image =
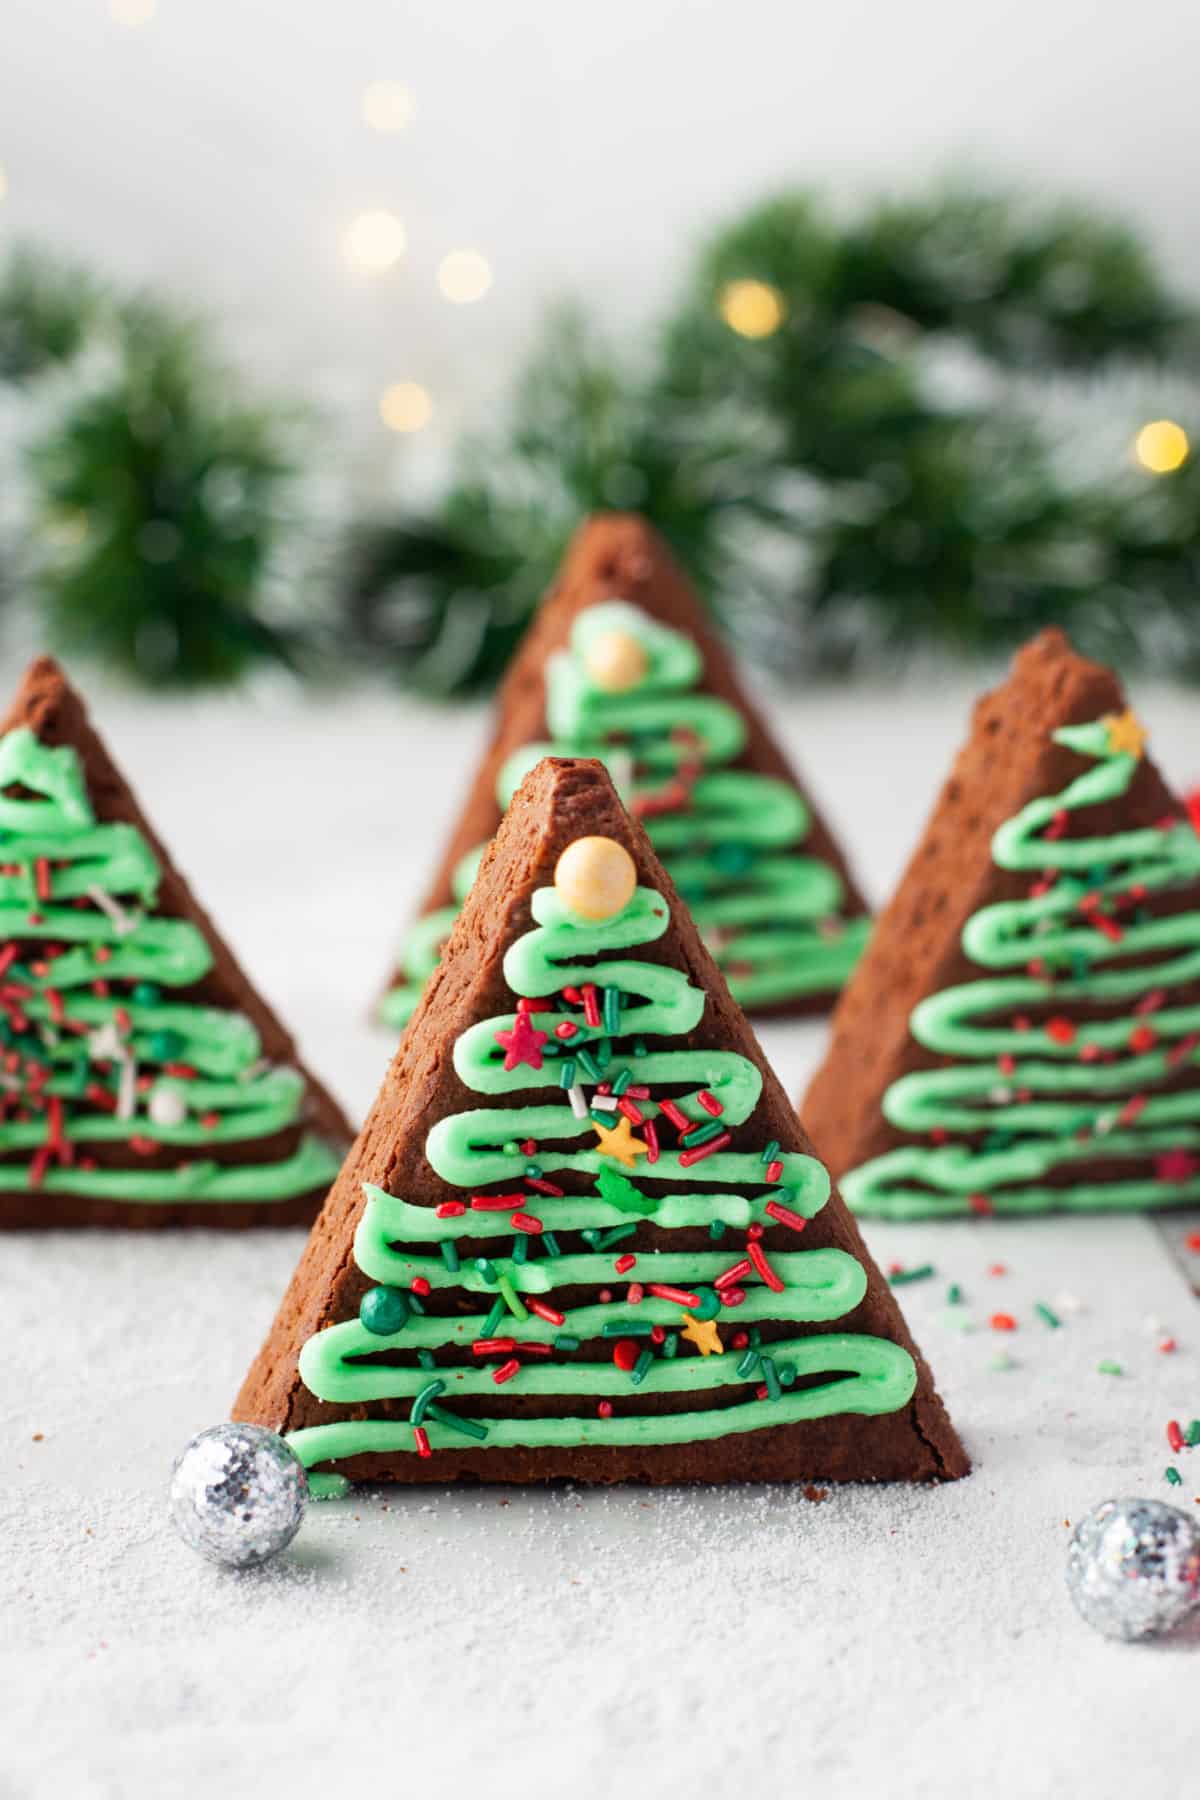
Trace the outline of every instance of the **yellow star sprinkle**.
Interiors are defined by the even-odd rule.
[[[686,1322],[680,1335],[695,1344],[703,1356],[724,1351],[715,1320],[700,1321],[692,1314],[685,1311],[682,1315]]]
[[[612,1128],[604,1126],[593,1119],[592,1123],[600,1141],[596,1147],[600,1154],[609,1156],[631,1168],[636,1167],[636,1157],[648,1155],[648,1148],[642,1140],[633,1137],[631,1121],[622,1114],[618,1125]]]
[[[1103,722],[1106,728],[1108,748],[1112,754],[1126,753],[1138,758],[1142,756],[1147,738],[1147,733],[1132,710],[1128,709],[1122,713],[1107,716]]]

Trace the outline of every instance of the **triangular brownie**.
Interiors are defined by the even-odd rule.
[[[291,1037],[250,983],[192,895],[88,721],[82,702],[52,658],[32,663],[0,730],[0,1226],[257,1225],[311,1221],[352,1133],[336,1103],[298,1063]]]
[[[804,1122],[855,1210],[894,1217],[1142,1208],[1200,1202],[1200,840],[1144,750],[1144,735],[1113,673],[1076,655],[1061,631],[1049,630],[1018,654],[1010,680],[977,704],[972,728],[905,874],[834,1017],[831,1048],[801,1107]]]
[[[546,753],[597,756],[604,759],[665,862],[739,1003],[758,1014],[802,1014],[827,1010],[860,956],[869,929],[866,908],[839,847],[740,683],[729,654],[659,536],[637,515],[598,515],[577,532],[556,581],[519,648],[498,695],[495,732],[379,1011],[384,1022],[399,1026],[411,1013],[475,873],[478,861],[522,775]]]
[[[330,1480],[664,1481],[940,1479],[964,1474],[968,1463],[888,1286],[879,1274],[640,825],[627,816],[601,763],[546,758],[517,792],[364,1128],[319,1217],[274,1325],[236,1403],[235,1416],[282,1431],[327,1490]]]

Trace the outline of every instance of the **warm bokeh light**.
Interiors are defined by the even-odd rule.
[[[154,18],[157,11],[157,0],[109,0],[109,12],[114,22],[125,27],[136,27],[148,23]]]
[[[444,297],[456,304],[467,304],[481,299],[491,287],[493,278],[490,263],[481,253],[471,250],[457,250],[444,257],[438,268],[438,282]]]
[[[370,128],[383,133],[393,133],[403,130],[411,121],[414,109],[412,96],[409,90],[400,83],[392,80],[379,80],[369,84],[362,94],[362,117]]]
[[[1134,439],[1134,453],[1137,460],[1145,469],[1157,474],[1169,473],[1179,468],[1187,459],[1190,448],[1188,436],[1181,426],[1169,419],[1162,419],[1146,423]]]
[[[746,338],[760,339],[772,335],[783,322],[785,311],[783,297],[774,286],[757,279],[739,279],[725,284],[718,295],[718,307],[724,322],[736,333]]]
[[[386,210],[378,209],[360,214],[354,219],[345,235],[344,250],[347,261],[354,267],[364,272],[379,273],[391,268],[402,256],[406,246],[406,234],[402,223],[396,215]]]
[[[427,390],[416,381],[406,380],[391,384],[384,390],[379,403],[380,416],[387,427],[395,432],[410,433],[423,429],[430,421],[433,411],[432,400]]]

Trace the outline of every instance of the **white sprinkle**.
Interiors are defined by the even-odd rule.
[[[1080,1314],[1084,1309],[1083,1302],[1075,1294],[1064,1292],[1055,1296],[1055,1306],[1058,1311],[1069,1314]]]
[[[127,1122],[134,1117],[136,1109],[136,1064],[132,1055],[127,1052],[123,1055],[119,1079],[116,1112],[116,1117]]]
[[[588,1104],[581,1085],[575,1084],[568,1091],[568,1096],[573,1114],[578,1118],[587,1118],[589,1110]]]
[[[113,897],[97,885],[88,887],[87,893],[94,903],[109,919],[119,937],[128,935],[137,929],[139,920],[125,911]]]
[[[165,1127],[175,1127],[183,1124],[187,1117],[188,1110],[185,1096],[180,1084],[167,1081],[158,1082],[150,1094],[147,1109],[150,1120],[157,1125]]]
[[[95,1061],[109,1061],[122,1059],[126,1053],[124,1041],[114,1021],[110,1021],[88,1034],[87,1044],[90,1058]]]
[[[592,1096],[591,1106],[604,1111],[615,1111],[618,1107],[618,1098],[614,1095],[605,1095],[597,1093]]]

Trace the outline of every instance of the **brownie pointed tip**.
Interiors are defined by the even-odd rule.
[[[56,658],[44,652],[28,664],[13,696],[7,712],[0,721],[0,734],[27,725],[42,734],[52,731],[55,724],[60,724],[69,738],[85,725],[86,710],[81,696]]]

